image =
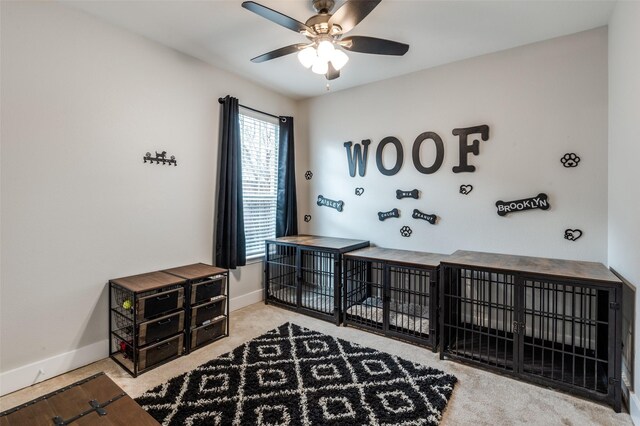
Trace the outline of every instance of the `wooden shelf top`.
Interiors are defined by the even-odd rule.
[[[153,290],[171,285],[182,284],[186,281],[184,279],[161,271],[147,273],[114,279],[110,280],[111,282],[127,289],[135,293],[138,293]]]
[[[437,268],[443,260],[449,256],[442,254],[404,250],[384,248],[380,247],[368,247],[362,249],[356,250],[345,254],[345,258],[358,258],[371,260],[386,261],[404,265],[429,267],[430,268]]]
[[[288,244],[315,248],[337,250],[341,252],[344,252],[360,248],[369,246],[369,241],[365,240],[348,239],[342,238],[328,237],[309,235],[297,235],[293,236],[282,237],[266,240],[269,242],[283,243]]]
[[[226,269],[215,267],[214,266],[202,263],[194,263],[196,264],[187,265],[179,267],[168,269],[162,271],[182,278],[191,280],[195,279],[199,279],[215,275],[227,273]]]
[[[550,276],[554,277],[621,284],[620,279],[601,263],[593,262],[567,260],[500,254],[458,250],[442,262],[446,264],[486,268],[516,272]]]

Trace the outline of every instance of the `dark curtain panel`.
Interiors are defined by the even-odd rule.
[[[239,111],[239,101],[233,97],[227,96],[222,100],[220,146],[219,152],[220,158],[218,180],[215,256],[215,264],[220,267],[234,269],[238,266],[242,266],[246,264],[245,236],[243,210],[242,181],[242,164],[240,138]]]
[[[297,206],[295,176],[294,130],[293,121],[293,117],[280,117],[279,124],[279,147],[278,170],[277,204],[276,217],[276,237],[293,235],[297,235],[298,231],[297,222]]]

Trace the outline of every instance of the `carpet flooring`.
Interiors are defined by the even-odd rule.
[[[211,361],[172,379],[144,393],[136,401],[163,425],[346,425],[438,425],[457,380],[453,375],[383,352],[356,344],[290,323],[286,323],[258,337]]]

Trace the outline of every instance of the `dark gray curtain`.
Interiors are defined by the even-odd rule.
[[[298,231],[297,222],[297,206],[295,176],[294,128],[292,117],[280,117],[279,124],[279,147],[278,170],[277,204],[276,217],[276,237],[293,235],[297,235]]]
[[[239,101],[233,97],[228,96],[219,100],[222,105],[221,114],[220,155],[218,182],[216,227],[215,264],[220,267],[232,269],[246,264],[245,236],[243,210],[242,181],[242,164],[240,138],[239,111]]]

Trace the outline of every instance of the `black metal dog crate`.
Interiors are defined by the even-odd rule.
[[[441,358],[447,357],[513,375],[537,384],[549,386],[610,404],[618,413],[621,408],[621,314],[622,282],[603,265],[598,263],[561,260],[462,251],[458,251],[443,261],[441,285]]]
[[[344,325],[351,325],[430,347],[435,350],[437,344],[438,270],[444,255],[373,247],[369,247],[344,254],[344,273],[343,296]]]
[[[265,303],[272,303],[316,317],[341,324],[340,296],[342,261],[342,255],[347,252],[369,246],[369,241],[303,235],[276,238],[265,242]]]

